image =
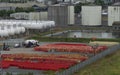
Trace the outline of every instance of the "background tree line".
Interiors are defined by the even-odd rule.
[[[31,7],[27,8],[22,8],[18,7],[14,10],[0,10],[0,17],[4,17],[3,18],[11,16],[10,15],[10,14],[20,12],[34,12],[35,11],[34,8]]]

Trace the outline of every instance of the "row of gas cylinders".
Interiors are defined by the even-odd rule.
[[[55,26],[55,22],[53,21],[37,21],[33,20],[35,21],[31,20],[0,20],[0,24],[3,25],[20,25],[28,29],[43,29],[50,28]]]
[[[25,27],[20,26],[16,25],[3,25],[5,26],[1,25],[0,26],[0,37],[6,37],[11,35],[20,34],[25,32]]]

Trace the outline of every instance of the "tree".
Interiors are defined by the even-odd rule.
[[[5,17],[7,15],[7,11],[5,10],[1,10],[0,12],[0,16],[3,17]]]
[[[104,5],[105,4],[103,0],[95,0],[95,4],[98,5]]]
[[[75,13],[80,13],[81,11],[81,9],[82,3],[78,3],[80,4],[75,5]]]
[[[16,11],[10,10],[7,11],[7,16],[11,16],[9,15],[15,12]]]
[[[23,11],[27,12],[31,12],[35,11],[35,9],[31,7],[28,8]]]
[[[75,13],[80,13],[81,11],[81,6],[86,5],[92,4],[90,3],[78,3],[80,4],[76,4],[75,7]]]
[[[15,10],[15,12],[24,12],[24,9],[23,8],[17,7]]]

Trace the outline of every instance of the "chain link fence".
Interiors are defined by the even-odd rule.
[[[78,64],[68,69],[63,71],[64,72],[57,72],[56,75],[71,75],[78,71],[84,67],[95,62],[96,61],[106,56],[115,52],[120,49],[120,45],[116,45],[112,47],[98,54],[97,54],[94,56],[85,61]]]
[[[2,40],[1,39],[0,44],[4,44],[4,42],[6,46],[7,45],[11,47],[14,47],[15,44],[19,44],[21,47],[22,45],[25,40],[23,39],[9,39],[7,40]]]

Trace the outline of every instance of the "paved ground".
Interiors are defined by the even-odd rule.
[[[46,52],[36,51],[35,52],[33,48],[11,48],[10,51],[2,51],[2,54],[12,54],[21,53],[25,53],[38,54],[54,54],[52,53],[57,54],[73,54],[75,53],[65,52]],[[7,72],[10,72],[11,73],[12,71],[13,75],[18,75],[16,74],[23,73],[24,74],[29,72],[33,72],[34,74],[35,75],[43,75],[42,72],[43,71],[35,70],[29,70],[23,69],[19,69],[15,67],[11,67],[8,69],[4,69],[3,71],[3,75],[6,75]],[[56,43],[54,42],[42,42],[38,44],[42,45],[52,43]],[[78,54],[80,54],[79,52]]]
[[[39,54],[54,54],[52,53],[59,54],[72,54],[74,53],[62,52],[46,52],[34,51],[33,48],[11,48],[10,51],[2,51],[2,54],[9,54],[22,53],[29,53],[34,54],[32,53]],[[31,72],[35,75],[44,75],[42,72],[44,71],[36,70],[31,70],[23,69],[19,69],[16,67],[11,67],[8,69],[4,69],[3,71],[3,75],[6,75],[7,72],[14,74],[12,75],[17,75],[23,73],[21,74],[25,74]]]
[[[12,73],[12,75],[24,74],[25,75],[29,73],[33,73],[35,75],[43,75],[42,72],[43,71],[37,70],[30,70],[24,69],[20,69],[16,67],[11,67],[8,69],[4,69],[2,73],[4,75],[6,75],[6,73]]]

